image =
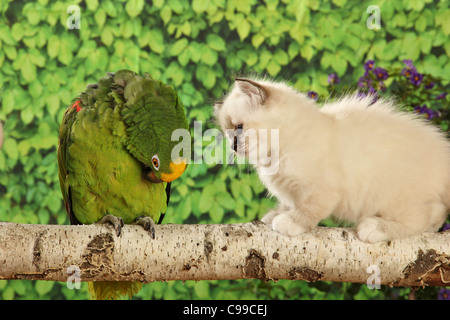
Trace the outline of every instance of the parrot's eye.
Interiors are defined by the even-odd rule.
[[[155,169],[158,170],[159,170],[159,159],[157,155],[154,155],[152,158],[152,163]]]

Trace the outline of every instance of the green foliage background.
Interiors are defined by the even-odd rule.
[[[215,127],[211,120],[212,102],[227,90],[235,74],[257,73],[289,81],[298,89],[304,91],[313,90],[322,95],[328,95],[327,75],[336,72],[344,83],[355,83],[363,71],[362,63],[368,59],[375,59],[378,66],[403,67],[401,59],[412,59],[418,70],[448,80],[450,73],[450,10],[448,1],[414,0],[393,1],[325,0],[192,0],[157,0],[147,3],[142,0],[121,1],[99,0],[50,1],[46,0],[22,1],[2,0],[0,4],[0,121],[5,123],[5,141],[0,153],[0,220],[21,223],[68,224],[59,188],[56,155],[58,128],[64,111],[74,97],[89,83],[94,83],[107,72],[127,68],[142,73],[146,72],[171,84],[177,89],[187,109],[189,120],[203,121],[203,130]],[[248,167],[196,164],[188,167],[187,172],[173,184],[173,196],[164,223],[226,223],[247,222],[260,217],[274,205],[256,176]],[[297,281],[262,282],[258,280],[216,281],[155,283],[146,285],[136,298],[157,299],[404,299],[410,289],[384,288],[370,291],[365,285],[320,282],[313,284]],[[88,296],[85,282],[80,290],[69,290],[64,283],[37,281],[0,281],[0,299],[84,299]],[[381,10],[381,30],[371,30],[366,27],[368,5],[378,5]],[[67,7],[75,4],[81,8],[81,29],[69,30],[66,25],[68,18]],[[436,290],[428,289],[418,295],[435,298]]]

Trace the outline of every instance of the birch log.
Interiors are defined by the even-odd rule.
[[[284,279],[314,281],[320,280],[416,287],[421,286],[450,286],[450,232],[428,233],[412,238],[396,241],[370,244],[359,241],[352,229],[319,227],[312,232],[293,238],[285,237],[270,230],[262,222],[239,224],[189,225],[161,225],[156,227],[156,240],[139,226],[126,225],[118,238],[108,225],[85,225],[79,226],[57,225],[31,225],[0,222],[0,279],[27,279],[65,281],[77,270],[80,281],[138,281],[147,282],[172,280],[251,279],[271,280]]]

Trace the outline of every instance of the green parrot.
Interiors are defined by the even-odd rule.
[[[177,129],[189,130],[184,108],[176,92],[172,87],[147,75],[141,76],[129,70],[121,70],[114,73],[109,73],[95,84],[88,85],[86,90],[75,99],[73,105],[67,109],[60,127],[59,136],[58,159],[60,184],[66,208],[71,224],[111,223],[114,227],[116,234],[120,236],[123,224],[137,223],[147,229],[151,237],[155,238],[154,223],[161,223],[169,201],[171,182],[179,177],[185,170],[188,160],[185,155],[172,158],[171,151],[179,142],[171,140],[172,132]],[[93,299],[117,299],[125,295],[130,297],[138,292],[143,284],[139,282],[89,282],[88,287]]]

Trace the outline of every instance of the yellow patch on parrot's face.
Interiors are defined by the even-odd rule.
[[[171,173],[161,173],[161,179],[165,182],[171,182],[180,177],[183,172],[185,171],[187,165],[187,161],[188,160],[179,158],[173,162],[170,163],[170,167]]]

